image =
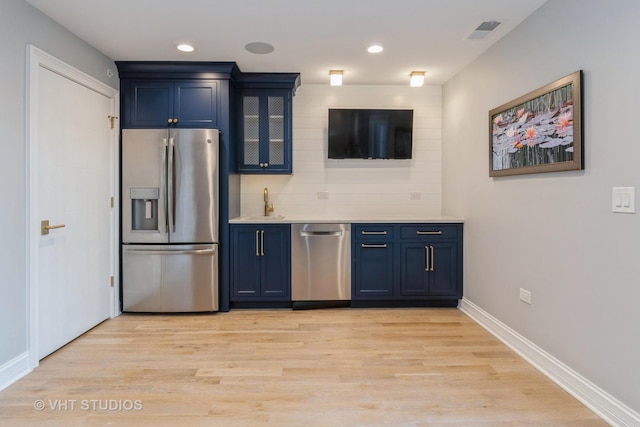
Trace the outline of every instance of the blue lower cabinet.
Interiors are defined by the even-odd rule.
[[[452,223],[444,224],[426,223],[424,224],[356,224],[352,227],[353,233],[352,260],[352,301],[359,302],[372,301],[409,304],[414,302],[427,304],[431,301],[435,304],[456,305],[458,299],[462,298],[462,224]]]
[[[456,258],[457,246],[456,242],[438,242],[424,241],[422,242],[401,243],[400,250],[400,259],[401,271],[399,285],[399,296],[404,297],[425,296],[436,297],[459,297],[457,291],[458,280],[457,275],[457,262]]]
[[[290,225],[234,224],[231,228],[231,301],[290,301],[291,290],[290,263]]]

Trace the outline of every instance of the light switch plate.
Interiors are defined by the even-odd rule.
[[[612,192],[612,212],[621,213],[635,213],[635,187],[613,187]]]

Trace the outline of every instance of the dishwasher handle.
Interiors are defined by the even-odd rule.
[[[344,232],[340,231],[301,231],[299,235],[303,237],[322,236],[342,236]]]

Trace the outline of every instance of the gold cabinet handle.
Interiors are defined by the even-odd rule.
[[[49,225],[49,220],[42,220],[41,223],[41,235],[47,235],[49,234],[49,230],[61,228],[65,227],[65,224]]]

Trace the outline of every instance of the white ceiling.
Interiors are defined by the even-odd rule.
[[[243,72],[301,72],[302,83],[327,83],[329,69],[344,69],[344,84],[407,84],[410,71],[426,71],[426,84],[443,84],[543,4],[546,0],[240,0],[26,0],[31,4],[114,60],[236,61]],[[481,41],[466,39],[482,22],[493,20],[503,23]],[[244,47],[248,42],[270,42],[276,49],[273,53],[260,55],[247,52]],[[190,54],[178,52],[174,47],[183,41],[195,45],[196,51]],[[376,55],[366,53],[366,47],[373,43],[384,45],[384,51]]]

